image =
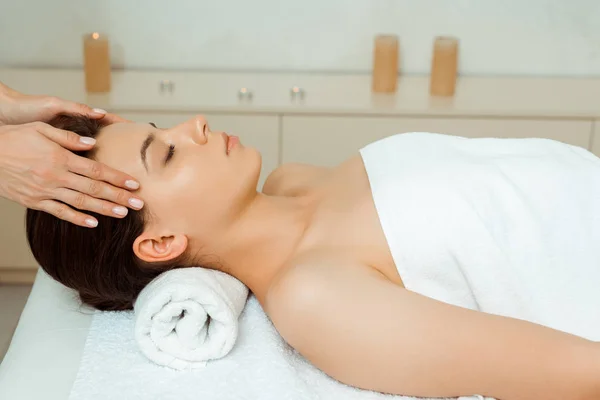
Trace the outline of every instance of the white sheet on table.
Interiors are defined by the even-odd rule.
[[[139,351],[135,342],[133,312],[99,312],[95,314],[85,346],[81,363],[69,400],[155,400],[199,400],[203,399],[220,400],[272,400],[296,399],[309,400],[333,399],[360,400],[411,399],[411,397],[385,395],[380,393],[361,390],[344,385],[332,379],[313,366],[283,341],[262,309],[255,297],[251,296],[240,320],[240,332],[237,343],[226,358],[209,362],[204,369],[177,371],[156,365],[146,359]],[[468,397],[474,400],[479,397]]]

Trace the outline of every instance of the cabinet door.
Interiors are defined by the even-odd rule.
[[[262,156],[262,166],[259,187],[261,187],[269,173],[273,171],[279,164],[279,117],[275,115],[254,116],[250,115],[210,114],[204,114],[212,130],[225,132],[239,136],[244,145],[253,147],[259,150]],[[123,117],[138,122],[153,122],[159,127],[166,128],[174,126],[191,118],[198,114],[186,113],[150,113],[131,112],[119,114]]]
[[[25,231],[25,208],[13,202],[0,198],[0,268],[18,268],[37,267],[37,263],[30,251],[27,243]]]
[[[596,155],[600,157],[600,120],[596,120],[594,123],[594,131],[592,141],[592,147],[591,151]]]
[[[282,162],[301,162],[327,166],[336,165],[355,154],[362,147],[370,143],[393,134],[409,132],[432,132],[469,137],[495,137],[514,138],[537,137],[553,139],[587,148],[589,147],[592,125],[592,121],[506,119],[420,118],[382,117],[332,117],[284,116],[283,120],[282,149]]]

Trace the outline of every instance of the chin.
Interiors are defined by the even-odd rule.
[[[262,165],[262,157],[261,153],[257,150],[253,148],[243,148],[245,153],[243,159],[243,166],[240,167],[243,169],[244,182],[248,182],[248,188],[256,190],[260,177]]]

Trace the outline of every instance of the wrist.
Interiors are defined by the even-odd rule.
[[[12,100],[10,96],[6,87],[0,83],[0,126],[7,125],[8,123],[8,110],[11,106]]]

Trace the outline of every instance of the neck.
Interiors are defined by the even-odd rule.
[[[268,290],[280,271],[284,268],[291,257],[299,251],[303,237],[309,225],[314,208],[314,202],[305,197],[269,196],[257,192],[255,197],[241,215],[237,218],[232,232],[227,235],[228,239],[215,253],[219,255],[221,264],[219,269],[237,278],[249,288],[263,305]]]

